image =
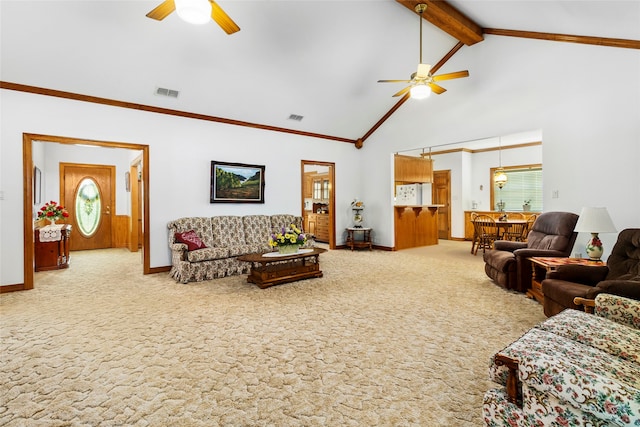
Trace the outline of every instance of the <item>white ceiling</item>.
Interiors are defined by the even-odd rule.
[[[419,19],[413,12],[392,0],[315,1],[307,0],[217,1],[242,30],[227,36],[214,21],[201,27],[182,22],[174,12],[160,23],[144,16],[162,0],[1,1],[1,80],[88,95],[351,139],[362,137],[400,99],[391,97],[403,84],[378,84],[377,79],[406,79],[416,68],[419,57]],[[640,40],[640,1],[527,0],[493,1],[473,0],[450,0],[451,4],[483,27]],[[456,40],[424,20],[423,61],[435,64],[456,44]],[[441,82],[449,92],[418,102],[435,102],[462,87],[459,80]],[[157,86],[181,91],[177,100],[154,95]],[[464,63],[465,47],[455,54],[457,64],[463,63],[474,79],[474,63]],[[288,120],[290,113],[305,116],[301,122]],[[446,64],[438,73],[459,71]]]

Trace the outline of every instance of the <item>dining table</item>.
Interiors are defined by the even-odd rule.
[[[509,229],[512,225],[521,224],[526,224],[528,219],[508,219],[503,220],[495,219],[495,223],[498,230],[498,235],[503,236]],[[474,233],[474,237],[472,241],[472,248],[471,250],[473,254],[476,242],[475,230]],[[475,222],[472,218],[471,222],[474,223],[474,231],[475,229]]]

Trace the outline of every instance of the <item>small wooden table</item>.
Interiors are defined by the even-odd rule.
[[[70,259],[70,239],[72,226],[69,224],[63,224],[52,230],[50,226],[46,227],[39,227],[34,230],[34,268],[35,272],[69,268]],[[41,230],[43,230],[42,236],[41,240]]]
[[[323,273],[319,268],[319,255],[328,250],[321,248],[311,248],[309,249],[302,249],[297,253],[289,255],[281,255],[276,252],[250,254],[239,256],[238,260],[251,263],[251,269],[247,278],[247,282],[255,284],[262,289],[280,284],[309,278],[322,277]]]
[[[352,252],[356,248],[367,248],[372,249],[371,234],[372,228],[362,227],[346,227],[347,234],[346,245],[351,248]],[[355,238],[355,232],[362,232],[363,236],[361,240]]]
[[[605,264],[601,261],[596,261],[585,258],[543,257],[533,257],[529,258],[532,264],[532,287],[527,291],[526,295],[527,297],[536,299],[539,303],[543,303],[544,299],[544,296],[542,288],[542,282],[546,277],[547,272],[556,270],[559,266],[568,265],[601,266]]]

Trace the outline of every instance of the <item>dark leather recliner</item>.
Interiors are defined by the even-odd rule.
[[[607,265],[597,266],[568,265],[560,266],[555,271],[547,273],[547,278],[541,283],[544,295],[544,314],[551,317],[567,308],[582,310],[582,306],[577,306],[573,301],[575,297],[594,299],[600,292],[622,296],[640,301],[640,228],[626,229],[619,233],[618,238],[607,261]]]
[[[536,220],[528,234],[526,242],[506,241],[499,240],[494,243],[494,249],[485,252],[484,257],[486,274],[496,283],[507,289],[512,289],[524,293],[531,287],[532,279],[532,267],[528,257],[566,257],[570,254],[578,234],[574,230],[578,218],[577,214],[569,212],[544,212]]]

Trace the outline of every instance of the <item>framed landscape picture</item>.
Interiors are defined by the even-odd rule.
[[[211,161],[210,203],[264,203],[264,192],[265,182],[264,178],[265,166],[243,164],[241,163],[230,163]]]

